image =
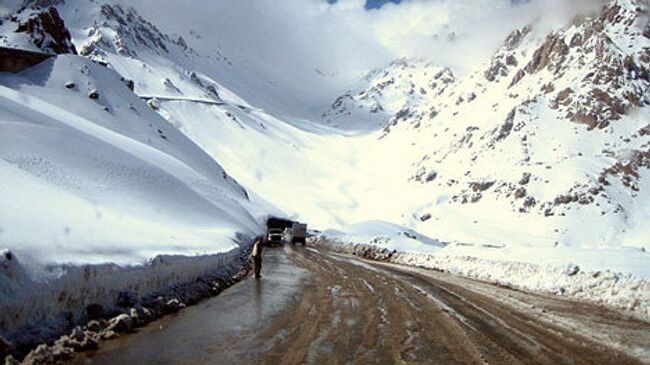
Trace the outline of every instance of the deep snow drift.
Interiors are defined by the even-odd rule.
[[[445,246],[445,244],[437,240],[427,237],[407,228],[386,222],[378,221],[369,221],[341,227],[339,230],[326,230],[319,235],[328,239],[339,242],[357,244],[363,243],[389,249],[403,252],[424,253],[435,253],[441,248]]]

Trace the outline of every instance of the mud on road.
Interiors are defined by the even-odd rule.
[[[650,324],[598,306],[534,294],[530,294],[441,273],[386,264],[373,263],[308,247],[290,247],[266,251],[262,281],[245,280],[222,294],[172,317],[155,322],[141,332],[107,344],[100,350],[76,360],[78,364],[219,364],[554,364],[638,364],[650,362]]]

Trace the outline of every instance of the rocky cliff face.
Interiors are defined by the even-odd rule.
[[[647,20],[642,2],[629,1],[611,2],[602,12],[600,16],[578,22],[569,28],[549,35],[541,46],[537,48],[524,68],[520,69],[511,81],[511,88],[525,78],[538,78],[545,77],[548,81],[543,90],[551,107],[563,113],[568,120],[585,124],[591,129],[596,128],[603,129],[634,109],[648,103],[647,92],[650,80],[649,67],[650,52],[647,47],[647,37],[642,34],[648,25],[642,23]]]
[[[45,8],[35,5],[31,6],[22,8],[19,12],[9,17],[8,21],[13,24],[15,33],[24,33],[27,37],[38,49],[47,53],[64,54],[68,53],[73,54],[77,53],[76,49],[72,42],[70,33],[55,7],[52,6]]]
[[[195,53],[192,49],[188,47],[184,39],[179,36],[174,39],[161,31],[153,24],[139,15],[133,8],[124,8],[119,5],[102,4],[94,24],[87,30],[90,41],[84,44],[81,49],[81,54],[100,58],[108,52],[115,53],[123,56],[138,57],[138,50],[142,49],[164,55],[168,55],[174,50],[187,54]]]

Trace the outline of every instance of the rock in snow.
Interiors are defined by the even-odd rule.
[[[566,274],[569,276],[573,276],[580,272],[580,269],[578,265],[573,264],[569,264],[567,267]]]
[[[108,330],[116,332],[116,333],[129,332],[133,329],[133,319],[130,315],[126,314],[121,314],[109,320],[108,325]]]

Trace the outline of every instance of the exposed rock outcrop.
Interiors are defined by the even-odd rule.
[[[70,33],[55,7],[51,6],[45,9],[34,7],[25,8],[20,12],[9,19],[17,23],[17,28],[15,31],[29,34],[37,47],[46,52],[50,52],[58,54],[67,54],[65,53],[77,54],[76,48],[72,42]]]

